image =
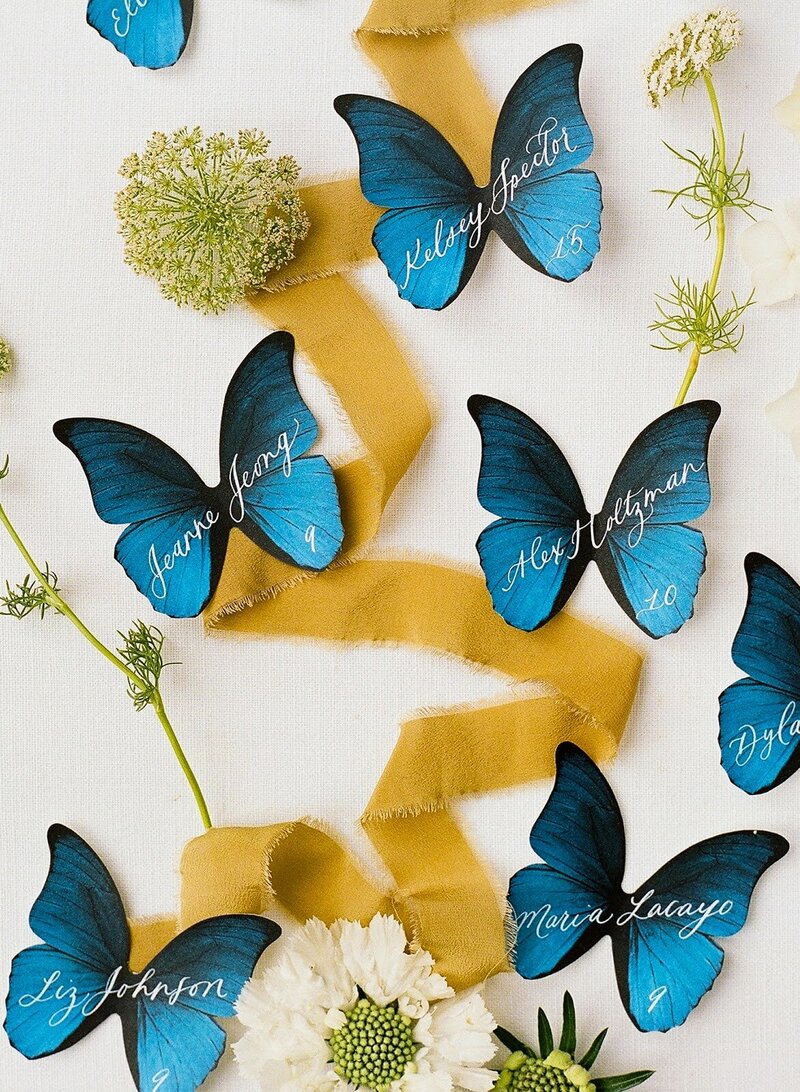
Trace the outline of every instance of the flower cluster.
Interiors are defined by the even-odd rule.
[[[733,49],[741,40],[742,26],[739,16],[729,8],[719,7],[704,13],[695,13],[671,31],[658,48],[645,71],[648,95],[653,106],[658,107],[670,93],[678,89],[690,87]]]
[[[396,919],[378,914],[366,928],[356,922],[338,921],[330,928],[312,919],[284,944],[281,960],[246,985],[237,1005],[238,1017],[247,1030],[234,1049],[243,1073],[269,1092],[450,1092],[459,1088],[473,1092],[491,1092],[498,1074],[486,1068],[496,1051],[490,1034],[496,1025],[477,990],[456,996],[443,977],[434,972],[432,955],[424,951],[410,951],[403,927]]]
[[[503,1028],[497,1028],[495,1035],[511,1052],[500,1073],[494,1092],[592,1092],[623,1092],[643,1084],[653,1075],[652,1071],[640,1071],[612,1077],[593,1077],[590,1071],[595,1065],[605,1040],[607,1031],[600,1032],[580,1060],[576,1061],[577,1035],[575,1008],[571,995],[566,992],[563,1004],[563,1024],[559,1044],[555,1046],[552,1028],[545,1012],[540,1009],[538,1014],[539,1054]]]
[[[200,128],[179,130],[169,136],[156,132],[147,143],[144,153],[130,155],[119,172],[130,181],[116,197],[115,206],[125,244],[125,261],[138,273],[155,277],[164,296],[180,305],[188,304],[205,313],[219,313],[251,291],[263,287],[270,272],[285,265],[293,256],[296,242],[305,237],[310,226],[297,189],[299,167],[293,157],[268,158],[268,140],[258,131],[241,131],[236,139],[221,133],[205,138]]]
[[[9,345],[4,339],[0,338],[0,376],[6,375],[11,369],[13,360],[12,351]]]

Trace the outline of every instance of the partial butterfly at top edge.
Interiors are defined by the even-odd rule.
[[[542,978],[567,967],[607,935],[611,937],[616,975],[621,999],[633,1023],[641,1031],[667,1031],[683,1023],[719,975],[725,957],[715,938],[736,935],[745,924],[754,887],[765,871],[788,852],[789,843],[776,833],[740,830],[704,840],[676,856],[631,895],[623,891],[626,854],[624,826],[618,804],[606,779],[587,755],[573,744],[563,743],[556,752],[556,785],[531,831],[530,844],[543,863],[526,866],[511,878],[508,897],[512,963],[524,979]]]
[[[223,1055],[226,1035],[215,1019],[235,1016],[235,1004],[262,953],[280,936],[280,927],[270,919],[249,915],[226,915],[201,921],[178,935],[140,971],[130,970],[131,938],[123,904],[110,874],[90,846],[70,829],[56,824],[48,832],[51,860],[48,878],[30,913],[30,927],[43,943],[23,950],[12,962],[4,1026],[11,1045],[28,1059],[47,1057],[75,1044],[113,1013],[121,1019],[126,1057],[138,1092],[196,1092]]]
[[[578,81],[583,55],[580,45],[568,44],[544,54],[521,75],[506,98],[496,127],[491,157],[491,181],[480,188],[459,155],[436,129],[412,111],[383,99],[360,95],[337,96],[333,106],[351,127],[359,149],[361,190],[368,201],[386,210],[372,233],[375,247],[401,297],[419,308],[441,310],[459,295],[474,271],[490,232],[495,230],[517,256],[534,269],[561,281],[572,281],[588,270],[598,252],[602,204],[600,183],[594,172],[576,169],[592,154],[594,140],[579,101]]]
[[[732,647],[733,662],[749,676],[728,686],[719,697],[719,711],[721,762],[731,782],[750,795],[767,792],[785,781],[800,768],[800,587],[777,563],[759,553],[749,553],[744,561],[749,589],[746,608]]]
[[[220,434],[220,484],[209,488],[182,457],[153,435],[129,425],[101,419],[77,418],[56,422],[54,435],[77,456],[87,477],[97,513],[108,524],[129,524],[116,543],[115,558],[157,611],[173,617],[194,617],[206,606],[219,582],[231,530],[236,526],[257,546],[283,561],[315,572],[325,569],[338,555],[344,535],[334,474],[325,457],[305,455],[317,437],[317,423],[298,391],[292,370],[294,339],[284,331],[267,336],[249,353],[232,378],[225,397]]]
[[[630,446],[614,477],[599,515],[589,515],[578,483],[561,450],[542,427],[516,408],[496,399],[474,394],[467,406],[480,431],[482,454],[477,497],[484,508],[499,518],[478,537],[477,549],[495,611],[513,627],[530,632],[545,624],[564,606],[593,558],[617,602],[642,631],[656,639],[675,632],[693,615],[693,605],[706,560],[706,545],[702,532],[686,524],[704,514],[712,499],[707,465],[710,436],[721,410],[713,401],[695,401],[670,410],[646,427]]]
[[[153,69],[161,69],[174,65],[181,56],[186,46],[192,25],[194,0],[89,0],[87,11],[87,22],[135,66]]]

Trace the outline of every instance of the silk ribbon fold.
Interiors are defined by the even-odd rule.
[[[464,796],[512,787],[553,774],[555,749],[562,740],[574,741],[600,763],[613,757],[627,721],[642,664],[636,650],[564,612],[532,635],[508,627],[494,612],[481,574],[445,564],[367,556],[387,502],[413,461],[432,424],[429,407],[405,352],[347,275],[352,266],[375,256],[370,236],[380,212],[363,199],[356,178],[304,187],[312,230],[294,258],[251,303],[257,315],[274,328],[292,331],[299,347],[338,398],[360,441],[359,452],[335,468],[346,530],[342,557],[324,573],[308,576],[262,552],[242,535],[233,532],[222,578],[205,618],[212,631],[262,636],[413,645],[456,656],[517,684],[538,683],[539,693],[429,714],[407,721],[362,819],[362,827],[393,877],[395,888],[391,895],[365,876],[345,846],[309,820],[251,828],[215,828],[188,844],[183,854],[181,907],[178,918],[133,925],[133,963],[141,965],[178,930],[215,913],[267,913],[275,901],[302,920],[314,915],[329,923],[340,917],[365,921],[378,911],[398,914],[415,941],[432,952],[442,973],[459,989],[507,967],[501,898],[459,827],[450,806]],[[386,78],[397,99],[432,122],[457,149],[478,180],[486,178],[496,113],[453,33],[456,25],[531,7],[532,0],[375,0],[356,39]]]

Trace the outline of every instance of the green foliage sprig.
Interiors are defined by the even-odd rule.
[[[0,522],[24,559],[31,573],[15,586],[7,582],[5,595],[0,595],[0,614],[20,620],[38,611],[42,619],[49,610],[66,618],[90,644],[93,648],[126,677],[129,695],[137,711],[152,708],[166,734],[174,753],[189,784],[205,828],[209,829],[212,825],[207,806],[200,787],[167,715],[160,690],[161,675],[166,665],[163,656],[164,636],[158,629],[136,620],[127,632],[118,632],[120,643],[116,651],[105,645],[78,616],[66,601],[55,574],[47,565],[40,567],[34,560],[12,523],[4,507],[0,503]],[[10,465],[7,457],[0,471],[0,481],[9,476]]]
[[[726,212],[736,209],[751,217],[753,207],[764,208],[750,196],[751,172],[743,165],[744,137],[733,164],[728,164],[725,131],[711,71],[712,66],[725,58],[741,39],[741,24],[738,16],[728,8],[716,8],[706,13],[693,15],[670,33],[657,51],[645,73],[651,105],[658,107],[674,90],[684,91],[702,81],[708,94],[713,121],[711,149],[709,155],[691,150],[681,152],[666,143],[668,150],[694,174],[692,182],[676,190],[656,190],[668,196],[670,209],[678,203],[707,237],[716,236],[715,258],[709,278],[699,285],[689,278],[673,277],[671,291],[656,296],[657,317],[649,328],[659,336],[655,348],[680,351],[690,348],[690,358],[675,404],[684,403],[703,355],[723,351],[737,351],[744,335],[742,317],[754,301],[752,293],[742,302],[732,292],[730,302],[723,302],[718,285],[724,262],[727,231]]]
[[[494,1087],[496,1092],[548,1092],[555,1089],[564,1092],[623,1092],[643,1084],[653,1075],[653,1071],[639,1071],[613,1077],[593,1077],[590,1070],[595,1066],[609,1029],[601,1031],[581,1058],[576,1061],[578,1039],[575,1008],[572,996],[568,992],[564,994],[562,1030],[557,1047],[550,1021],[542,1008],[538,1012],[538,1053],[507,1030],[499,1027],[495,1031],[496,1038],[511,1052]]]

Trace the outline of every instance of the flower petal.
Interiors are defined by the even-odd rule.
[[[756,268],[766,262],[770,262],[782,259],[788,262],[791,251],[783,231],[774,220],[763,220],[747,227],[742,233],[739,240],[741,255],[746,264],[752,268]]]
[[[753,289],[756,301],[761,305],[768,306],[791,299],[795,294],[797,286],[793,263],[786,261],[777,260],[770,262],[766,262],[753,270],[752,277]]]

